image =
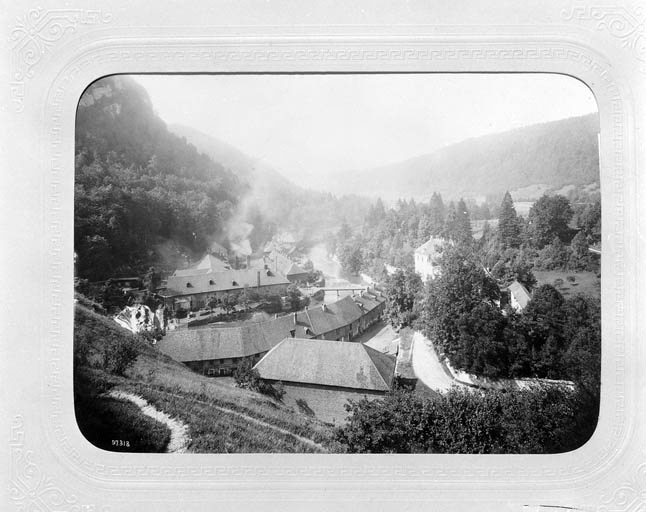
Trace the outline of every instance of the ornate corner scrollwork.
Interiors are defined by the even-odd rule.
[[[24,108],[25,86],[26,80],[33,77],[35,68],[60,40],[69,33],[75,32],[79,26],[107,23],[112,19],[112,14],[98,10],[80,10],[76,9],[46,10],[37,7],[17,19],[17,23],[10,36],[10,41],[12,45],[12,54],[10,88],[11,95],[17,112],[22,112]]]
[[[603,497],[598,512],[614,512],[641,511],[646,510],[646,463],[641,463],[636,469],[635,475],[628,481],[621,482],[621,485],[610,494]],[[642,455],[646,458],[646,450],[642,450]]]
[[[646,18],[643,7],[639,6],[631,10],[625,6],[611,5],[575,5],[569,10],[562,10],[561,15],[564,20],[587,21],[595,21],[597,30],[606,32],[613,37],[619,40],[620,46],[631,50],[635,57],[643,63],[642,71],[646,70]]]
[[[34,462],[34,452],[25,448],[24,418],[18,414],[13,420],[10,429],[9,443],[11,463],[11,475],[9,485],[9,496],[14,503],[17,511],[34,512],[62,511],[71,512],[87,512],[99,509],[93,505],[83,505],[79,503],[77,498],[74,494],[69,495],[48,475]]]
[[[637,471],[634,477],[630,481],[624,482],[611,494],[603,498],[602,503],[598,510],[601,512],[614,512],[641,511],[646,509],[646,464],[642,464],[637,467]]]

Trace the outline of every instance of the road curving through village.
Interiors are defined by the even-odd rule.
[[[419,332],[415,332],[413,336],[412,359],[413,369],[418,379],[431,389],[442,392],[448,391],[451,387],[462,384],[450,377],[444,369],[440,361],[430,340],[425,337]]]

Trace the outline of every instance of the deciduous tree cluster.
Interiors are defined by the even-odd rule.
[[[394,393],[378,400],[362,400],[348,404],[349,422],[337,430],[337,437],[352,453],[554,453],[572,450],[584,443],[591,434],[590,429],[581,429],[578,420],[585,405],[575,393],[557,388],[536,387],[522,391],[513,392],[454,389],[430,398],[403,391]]]

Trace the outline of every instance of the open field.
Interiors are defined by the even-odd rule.
[[[75,315],[75,405],[79,426],[92,443],[108,450],[115,438],[130,442],[130,451],[164,451],[170,436],[167,428],[142,414],[136,406],[106,397],[104,393],[112,389],[117,389],[140,396],[161,411],[189,425],[191,442],[187,452],[245,453],[256,452],[320,452],[335,451],[339,448],[333,440],[333,430],[327,425],[264,395],[232,386],[231,379],[214,379],[195,374],[183,365],[161,354],[153,347],[120,327],[109,318],[97,314],[82,306],[77,305]],[[107,370],[106,354],[125,345],[135,347],[134,362],[121,373]],[[100,425],[100,418],[108,418],[110,422],[104,429]]]
[[[537,280],[537,286],[548,284],[555,286],[564,297],[568,298],[578,294],[585,295],[599,299],[600,297],[600,280],[594,272],[586,271],[577,272],[569,271],[542,271],[534,270],[533,272]],[[558,279],[562,280],[561,284],[558,280]]]

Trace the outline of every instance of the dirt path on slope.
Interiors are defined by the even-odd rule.
[[[303,443],[308,445],[322,452],[327,452],[327,449],[322,445],[308,438],[299,435],[290,431],[248,415],[244,413],[205,401],[194,398],[191,398],[191,401],[211,407],[226,414],[234,415],[260,426],[265,427],[292,437]],[[165,392],[166,395],[186,400],[186,397],[175,393]]]
[[[130,401],[139,407],[142,413],[166,425],[169,429],[171,433],[170,440],[166,448],[165,453],[185,453],[190,441],[188,425],[177,419],[172,418],[167,414],[157,409],[140,396],[122,391],[113,389],[106,395],[119,400]]]

